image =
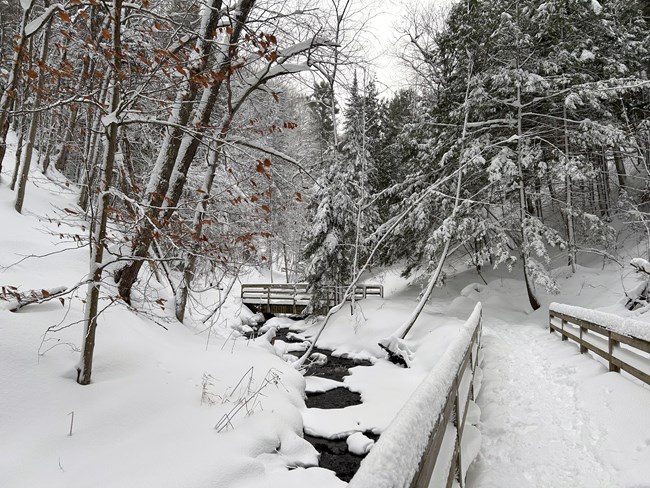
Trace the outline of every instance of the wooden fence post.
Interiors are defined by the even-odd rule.
[[[586,327],[580,326],[580,334],[579,336],[581,341],[583,341],[583,336],[587,331]],[[588,350],[586,346],[581,343],[583,342],[581,342],[579,348],[581,354],[586,353]]]
[[[611,330],[608,335],[608,341],[609,363],[609,372],[620,372],[620,367],[615,365],[613,362],[613,352],[615,347],[619,346],[620,343],[611,337]]]
[[[461,447],[463,424],[462,426],[463,418],[460,406],[460,400],[461,393],[460,388],[463,375],[461,372],[455,381],[455,385],[456,395],[454,408],[455,412],[455,417],[454,422],[456,429],[456,438],[455,451],[454,455],[456,460],[456,480],[460,484],[460,488],[464,488],[464,483],[462,469],[462,462]]]

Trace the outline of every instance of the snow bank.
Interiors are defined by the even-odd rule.
[[[650,274],[650,263],[646,260],[642,258],[634,258],[630,261],[630,265],[631,265],[638,271]]]
[[[348,437],[346,441],[349,451],[354,454],[362,456],[369,452],[374,444],[376,442],[360,432],[356,432]]]
[[[465,352],[469,346],[472,336],[481,316],[481,304],[478,303],[470,317],[460,331],[456,339],[447,349],[444,355],[401,410],[362,463],[358,471],[349,484],[349,488],[362,487],[391,487],[408,486],[418,470],[420,460],[427,446],[431,434],[444,408],[446,400]]]
[[[568,315],[600,325],[605,328],[623,335],[650,341],[650,324],[612,314],[570,305],[561,304],[553,302],[549,306],[549,310]]]

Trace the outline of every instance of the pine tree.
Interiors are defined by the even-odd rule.
[[[313,92],[308,103],[308,107],[312,113],[317,129],[319,137],[319,144],[321,156],[327,151],[330,144],[333,139],[334,129],[334,119],[339,110],[337,102],[332,93],[331,88],[329,83],[325,81],[315,82]],[[332,114],[332,107],[334,107],[334,114]]]

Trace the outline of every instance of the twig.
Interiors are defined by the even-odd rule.
[[[71,411],[68,415],[72,416],[71,417],[69,434],[67,435],[72,436],[73,432],[74,416],[74,411]]]

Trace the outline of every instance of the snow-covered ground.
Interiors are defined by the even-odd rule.
[[[363,404],[336,411],[305,408],[304,390],[325,390],[337,384],[302,376],[283,360],[283,342],[246,341],[233,330],[249,317],[236,300],[228,301],[210,332],[200,322],[182,325],[172,320],[170,293],[153,279],[140,284],[154,304],[136,313],[117,301],[104,312],[98,332],[92,384],[83,388],[75,383],[85,288],[69,298],[26,307],[16,314],[0,308],[0,487],[234,487],[336,487],[344,485],[332,472],[317,467],[317,452],[302,437],[304,431],[327,437],[349,437],[350,450],[365,451],[369,443],[358,432],[384,430],[456,336],[478,300],[484,305],[483,385],[479,399],[482,448],[468,475],[469,487],[650,487],[650,389],[626,377],[611,372],[600,362],[547,332],[547,308],[531,314],[519,274],[500,269],[485,271],[486,287],[472,270],[453,275],[436,293],[407,339],[415,356],[410,370],[387,363],[376,342],[396,329],[414,307],[421,287],[411,286],[394,271],[374,278],[384,283],[386,298],[362,301],[356,315],[344,306],[325,331],[318,346],[373,361],[373,366],[353,368],[343,385],[361,394]],[[13,211],[13,195],[6,185],[14,156],[10,145],[0,188],[0,286],[16,286],[22,291],[72,285],[84,279],[88,269],[88,249],[78,249],[74,235],[85,235],[84,223],[74,212],[75,193],[60,177],[53,181],[33,170],[27,192],[24,216]],[[620,269],[594,262],[572,275],[563,268],[557,272],[564,294],[542,299],[593,308],[644,320],[618,303],[623,294]],[[319,323],[291,323],[305,337],[313,336]],[[625,285],[632,289],[636,280],[626,272]],[[114,294],[108,279],[104,290]],[[204,296],[204,305],[217,298]]]
[[[521,281],[495,280],[486,287],[474,296],[485,304],[483,386],[478,401],[482,414],[479,428],[482,434],[482,449],[468,476],[467,486],[474,488],[535,487],[650,487],[650,388],[628,377],[609,372],[605,364],[588,354],[581,355],[575,343],[561,341],[558,334],[549,335],[547,307],[530,315],[523,295]],[[636,315],[615,303],[622,294],[620,272],[613,266],[603,270],[596,268],[579,268],[577,274],[563,280],[565,294],[560,297],[546,297],[546,303],[551,299],[601,308],[629,317]]]
[[[16,314],[0,308],[0,487],[133,487],[138,486],[179,487],[302,486],[307,479],[315,486],[326,486],[337,481],[333,473],[317,467],[317,451],[302,438],[305,378],[275,354],[269,343],[237,340],[227,321],[241,323],[236,303],[229,303],[208,342],[205,327],[184,326],[170,319],[172,312],[163,301],[136,314],[117,301],[104,312],[98,327],[92,385],[81,387],[75,381],[82,331],[81,322],[85,292],[83,286],[74,297],[26,307]],[[31,173],[23,216],[13,211],[13,193],[7,188],[8,172],[4,171],[0,188],[0,286],[15,286],[21,291],[72,285],[83,280],[88,270],[88,249],[76,249],[74,234],[84,235],[83,223],[68,211],[74,209],[75,193],[63,183],[55,183],[35,170]],[[151,278],[145,287],[150,299],[170,299],[169,293]],[[4,168],[12,167],[14,146],[10,145]],[[108,278],[104,290],[114,294]],[[219,433],[214,427],[228,423]],[[102,307],[111,303],[105,297]]]
[[[38,486],[55,487],[119,486],[218,487],[293,486],[331,487],[344,485],[332,472],[317,467],[317,451],[302,438],[303,430],[335,438],[369,430],[382,432],[443,352],[464,320],[427,311],[411,336],[411,346],[420,353],[409,371],[384,361],[376,342],[395,328],[414,304],[419,290],[393,275],[385,280],[387,300],[368,299],[354,318],[346,307],[335,317],[320,346],[374,360],[374,367],[355,370],[345,384],[363,395],[364,405],[352,407],[335,418],[306,410],[304,402],[305,379],[281,358],[284,344],[245,340],[234,330],[251,316],[234,300],[227,302],[209,334],[202,323],[182,325],[172,319],[170,292],[149,275],[140,283],[139,293],[147,293],[148,305],[136,299],[137,312],[107,298],[117,293],[109,276],[104,284],[103,313],[97,333],[92,385],[81,387],[75,381],[82,331],[84,286],[65,299],[25,307],[15,314],[0,306],[0,487],[18,488]],[[0,190],[0,218],[6,231],[0,234],[0,285],[27,291],[71,286],[84,280],[88,271],[88,250],[77,245],[85,237],[87,225],[75,208],[76,192],[58,175],[43,176],[36,167],[31,171],[23,216],[13,211],[13,194],[7,187],[16,139],[11,138]],[[358,434],[349,439],[352,451],[366,450],[367,442]],[[294,324],[308,336],[318,324]],[[205,306],[218,297],[204,296],[201,301]],[[287,325],[279,318],[275,325]]]

